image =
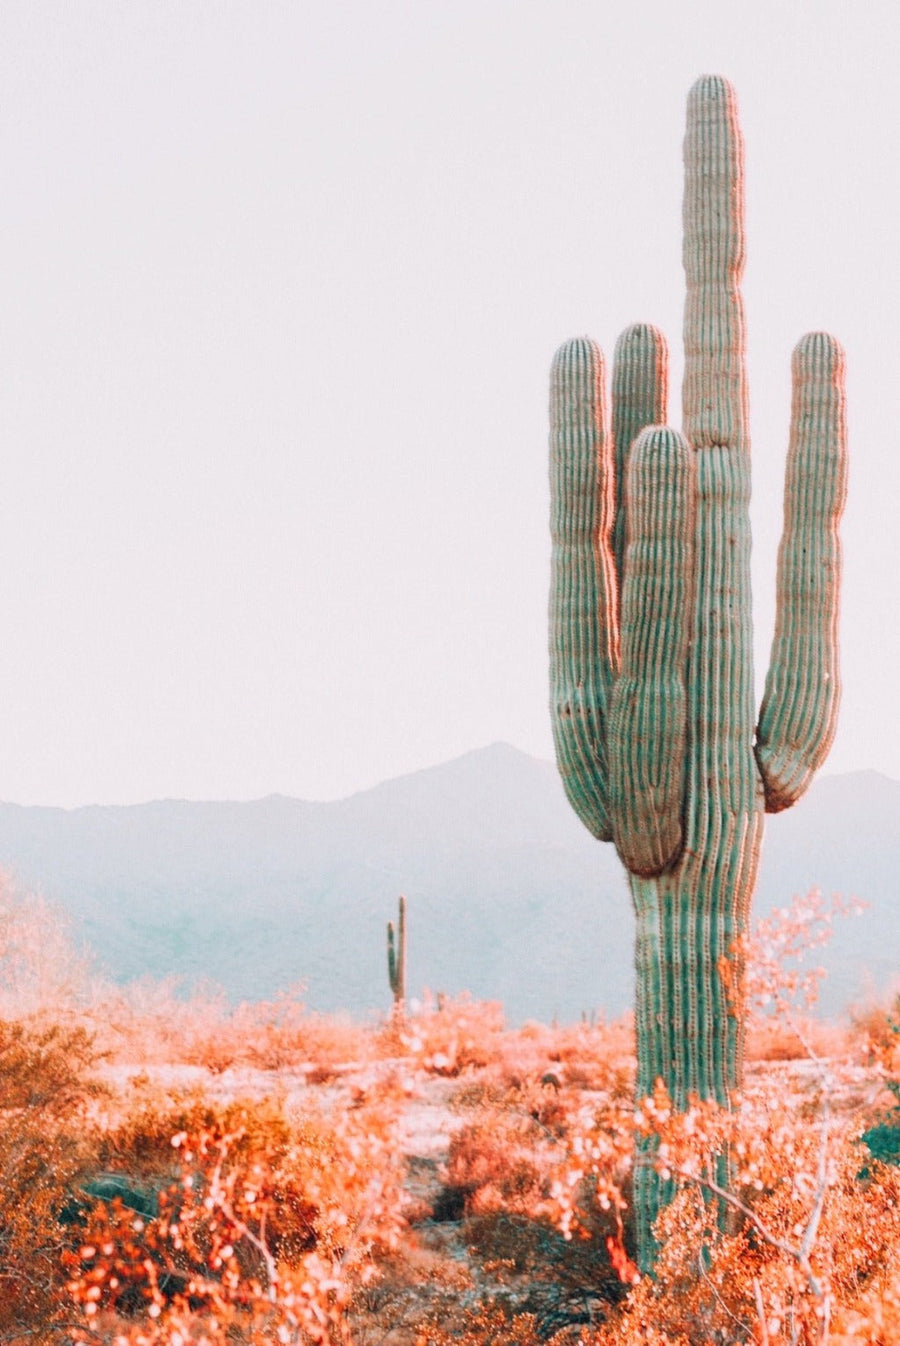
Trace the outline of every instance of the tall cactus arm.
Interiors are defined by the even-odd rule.
[[[736,94],[729,82],[720,76],[704,76],[697,80],[689,93],[684,151],[685,171],[683,257],[686,280],[684,328],[683,431],[698,452],[714,446],[747,449],[748,402],[744,367],[744,318],[740,284],[744,263],[743,143],[737,116]]]
[[[627,523],[627,504],[625,486],[629,452],[639,433],[648,426],[661,426],[667,422],[668,350],[663,332],[648,324],[633,324],[620,334],[614,351],[612,381],[612,418],[615,453],[616,506],[613,533],[613,547],[620,597],[623,589]]]
[[[841,566],[841,549],[838,527],[846,495],[847,463],[844,354],[837,340],[825,333],[811,333],[802,338],[793,352],[791,433],[786,472],[783,533],[778,556],[776,627],[757,732],[756,757],[764,784],[767,812],[777,812],[790,806],[802,795],[829,751],[834,736],[840,692],[837,628]]]
[[[613,839],[607,802],[606,731],[612,688],[618,662],[617,586],[611,536],[615,503],[614,456],[606,403],[604,359],[598,345],[585,337],[565,343],[554,357],[551,380],[550,435],[551,518],[550,669],[551,717],[557,760],[565,792],[582,822],[600,841]]]
[[[628,538],[621,608],[621,665],[613,696],[609,738],[609,790],[615,843],[620,856],[631,873],[645,878],[657,875],[677,860],[682,850],[687,766],[687,702],[685,680],[692,613],[695,465],[692,449],[676,431],[655,427],[643,430],[631,450],[626,483]]]
[[[720,815],[753,813],[762,794],[750,748],[754,720],[750,572],[750,466],[743,305],[740,286],[744,263],[744,156],[734,88],[722,76],[702,76],[689,92],[684,153],[685,170],[683,255],[686,280],[684,328],[685,364],[683,391],[684,433],[696,452],[697,481],[694,628],[688,668],[691,822],[687,846],[709,855],[718,850]]]

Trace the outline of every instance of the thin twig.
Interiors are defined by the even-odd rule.
[[[746,1324],[741,1321],[732,1311],[719,1293],[704,1264],[704,1255],[702,1250],[698,1256],[698,1266],[701,1276],[707,1284],[718,1304],[725,1313],[737,1326],[743,1334],[747,1334],[749,1330]],[[768,1342],[763,1342],[761,1346],[768,1346]]]
[[[760,1327],[760,1339],[759,1346],[769,1346],[768,1326],[765,1311],[765,1307],[763,1299],[761,1286],[758,1277],[753,1277],[754,1294],[758,1319]]]
[[[668,1165],[672,1173],[686,1180],[702,1186],[725,1202],[748,1219],[762,1239],[777,1250],[797,1261],[807,1278],[811,1290],[817,1298],[825,1299],[825,1291],[809,1265],[799,1250],[771,1232],[750,1207],[726,1189],[722,1187],[709,1177],[698,1175],[690,1170]]]

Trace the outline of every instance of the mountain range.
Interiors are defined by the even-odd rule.
[[[271,998],[281,989],[301,984],[310,1009],[361,1015],[389,1004],[384,927],[395,917],[399,892],[408,896],[410,994],[436,991],[502,1001],[511,1023],[533,1018],[566,1022],[595,1011],[615,1016],[630,1005],[633,993],[633,920],[625,877],[612,848],[593,841],[571,812],[554,767],[500,742],[335,802],[323,803],[273,796],[250,802],[161,801],[133,806],[92,806],[70,810],[0,804],[0,864],[25,888],[37,891],[67,911],[98,964],[121,983],[145,976],[178,978],[186,989],[201,980],[222,986],[231,1000]],[[820,1004],[825,1013],[900,988],[900,783],[873,771],[821,777],[795,809],[768,819],[754,912],[764,914],[813,886],[867,903],[862,915],[838,922],[832,943],[814,959],[829,969]]]

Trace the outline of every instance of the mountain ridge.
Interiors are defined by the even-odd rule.
[[[86,805],[72,810],[0,803],[0,865],[70,913],[80,934],[117,980],[147,975],[219,982],[232,999],[269,998],[282,988],[304,980],[310,1008],[360,1015],[388,1004],[384,927],[402,890],[410,902],[410,986],[502,1000],[511,1018],[574,1019],[583,1011],[621,1012],[632,1000],[633,920],[625,877],[611,847],[598,845],[575,819],[553,766],[500,741],[330,802],[274,794],[247,801],[158,800],[136,805]],[[769,819],[755,909],[760,915],[812,886],[870,900],[868,914],[842,924],[821,960],[832,970],[822,1003],[831,1013],[865,990],[866,978],[883,991],[900,968],[900,911],[893,895],[900,856],[900,781],[865,770],[822,777],[795,809]]]

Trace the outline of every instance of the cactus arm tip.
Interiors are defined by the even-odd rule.
[[[696,105],[706,102],[723,100],[732,105],[736,105],[736,94],[734,86],[730,80],[720,74],[707,73],[697,77],[688,94],[688,109],[689,115]]]

